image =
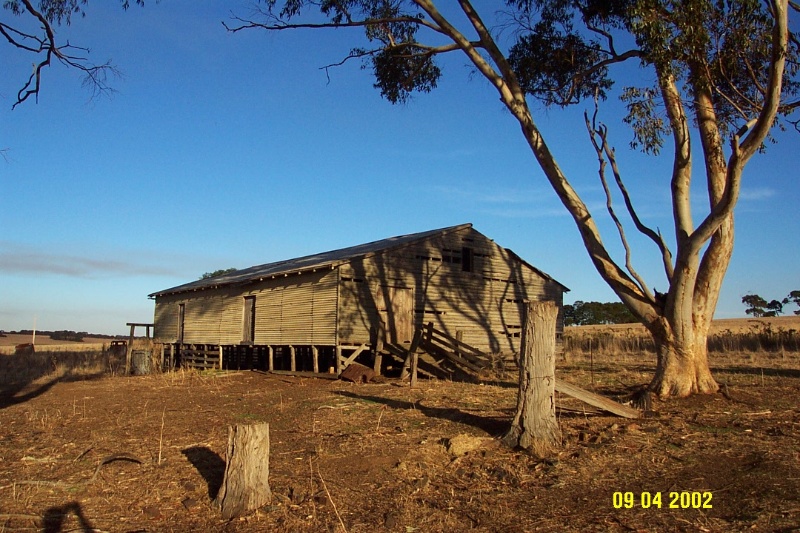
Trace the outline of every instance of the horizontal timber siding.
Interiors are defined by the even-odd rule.
[[[267,280],[236,288],[211,289],[196,293],[180,294],[163,296],[156,299],[155,330],[159,338],[167,342],[176,342],[178,329],[178,307],[182,302],[185,306],[184,336],[183,342],[189,344],[239,344],[243,338],[244,297],[255,296],[255,333],[254,344],[274,344],[278,345],[311,344],[335,345],[337,273],[331,270],[324,271]]]
[[[155,334],[163,342],[176,342],[179,330],[179,307],[184,304],[184,343],[237,345],[250,336],[254,345],[290,346],[325,346],[368,343],[374,340],[373,330],[385,329],[385,338],[406,339],[409,321],[417,329],[431,322],[438,329],[485,352],[506,353],[518,351],[526,300],[555,300],[561,309],[564,287],[470,227],[464,226],[401,245],[347,260],[316,271],[277,276],[240,285],[156,297]],[[244,332],[245,298],[255,298],[253,330]],[[559,315],[559,329],[563,322]]]

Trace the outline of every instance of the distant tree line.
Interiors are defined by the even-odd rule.
[[[573,326],[599,324],[609,324],[632,323],[638,322],[634,316],[622,302],[590,302],[576,301],[572,304],[564,305],[564,324],[567,326]]]
[[[88,332],[77,332],[69,330],[59,330],[61,331],[56,331],[49,334],[50,339],[62,341],[83,342],[84,338],[85,337],[89,336]]]
[[[774,300],[768,301],[764,298],[756,294],[748,294],[742,297],[742,303],[747,306],[745,313],[754,317],[775,317],[784,313],[784,305],[793,304],[799,307],[793,314],[800,315],[800,290],[793,290],[786,297],[781,300]]]
[[[125,338],[127,337],[123,335],[113,335],[99,334],[84,332],[77,332],[70,330],[49,331],[45,330],[37,330],[36,334],[40,336],[46,336],[53,340],[80,342],[87,337],[108,339]],[[33,335],[33,330],[20,330],[18,331],[4,331],[0,332],[0,336],[4,336],[3,334]]]

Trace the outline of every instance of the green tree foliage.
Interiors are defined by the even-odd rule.
[[[793,304],[799,308],[794,311],[794,315],[800,315],[800,290],[794,290],[790,292],[787,298],[789,302],[793,303]]]
[[[778,316],[784,313],[783,305],[792,304],[800,307],[800,290],[792,290],[789,295],[781,300],[774,300],[768,301],[762,297],[756,294],[748,294],[742,297],[742,303],[747,305],[746,314],[756,317],[773,317]],[[800,315],[800,309],[796,309],[793,314]]]
[[[567,326],[590,325],[595,324],[609,324],[632,323],[637,322],[636,318],[628,309],[625,305],[620,302],[591,302],[575,301],[574,304],[570,304],[564,305],[564,324]]]
[[[219,276],[233,272],[237,270],[236,268],[229,268],[225,269],[221,269],[211,272],[207,272],[201,275],[199,279],[202,280],[211,278]]]

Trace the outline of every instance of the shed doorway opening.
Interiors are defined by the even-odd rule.
[[[406,344],[411,343],[413,335],[413,290],[409,288],[380,286],[377,292],[376,302],[381,321],[383,341],[392,344]]]
[[[256,296],[246,296],[244,299],[243,322],[242,342],[251,344],[254,342],[255,330],[255,304]]]

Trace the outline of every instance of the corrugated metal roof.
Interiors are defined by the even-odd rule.
[[[234,286],[271,278],[326,268],[333,268],[338,265],[352,260],[428,238],[434,235],[448,233],[459,230],[472,227],[471,223],[461,225],[394,237],[341,249],[251,267],[215,277],[195,281],[150,294],[150,298],[171,294],[225,286]]]

